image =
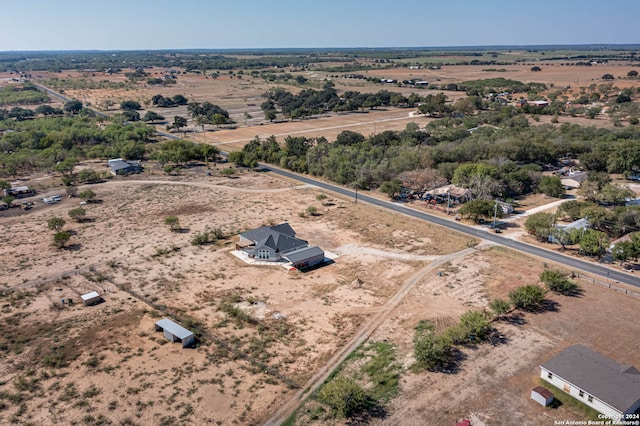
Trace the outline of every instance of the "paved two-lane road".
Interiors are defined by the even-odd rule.
[[[561,264],[578,272],[582,272],[600,276],[608,279],[640,288],[640,278],[633,275],[621,272],[604,266],[563,255],[531,245],[503,237],[489,231],[469,226],[409,208],[403,205],[382,200],[368,196],[360,192],[358,196],[358,200],[419,219],[475,237],[487,240],[506,247]],[[266,165],[261,165],[262,168],[285,177],[293,179],[350,197],[354,197],[354,191],[335,185]],[[443,229],[443,238],[446,238],[446,233]]]

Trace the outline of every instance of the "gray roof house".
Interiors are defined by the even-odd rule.
[[[239,250],[243,250],[249,257],[261,260],[277,262],[284,259],[292,263],[294,267],[299,269],[311,267],[324,262],[324,254],[323,250],[316,246],[310,246],[307,241],[297,238],[295,232],[287,222],[282,224],[271,226],[265,226],[252,230],[240,234],[240,240],[236,247]]]
[[[120,158],[108,160],[108,167],[110,168],[110,172],[115,176],[119,176],[126,175],[133,173],[138,173],[142,171],[142,165],[139,160],[127,161]]]
[[[626,414],[640,413],[640,373],[635,367],[621,364],[609,358],[582,345],[573,345],[541,365],[541,378],[612,419],[618,419]]]
[[[583,232],[587,229],[591,227],[590,221],[586,217],[577,220],[573,222],[566,225],[556,225],[555,228],[561,229],[565,231],[570,232],[574,230],[582,230]],[[548,241],[552,243],[560,244],[560,241],[553,235],[549,235]]]

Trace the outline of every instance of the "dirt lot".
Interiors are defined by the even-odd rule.
[[[294,386],[303,383],[417,268],[436,255],[464,249],[469,239],[452,235],[442,240],[440,230],[335,198],[324,206],[315,200],[316,188],[297,187],[269,175],[254,173],[232,180],[218,177],[151,182],[152,176],[141,176],[139,181],[118,179],[91,187],[103,202],[87,205],[89,220],[73,224],[66,213],[78,203],[71,199],[13,216],[0,217],[3,238],[2,313],[5,333],[0,344],[4,353],[0,366],[0,422],[89,423],[103,416],[116,422],[131,420],[136,424],[215,423],[225,424],[261,422]],[[300,237],[340,255],[335,263],[304,274],[289,272],[280,267],[250,267],[229,254],[235,237],[212,246],[194,247],[189,241],[206,226],[219,227],[227,234],[288,220]],[[183,349],[177,344],[169,344],[153,330],[153,322],[163,316],[162,309],[205,333],[197,349]],[[55,216],[63,217],[74,234],[65,251],[51,247],[52,233],[46,226],[47,219]],[[105,302],[93,307],[81,307],[79,295],[95,290],[102,294]],[[178,215],[182,231],[174,234],[162,222],[167,215]],[[317,206],[320,216],[302,218],[297,214],[311,204]],[[74,300],[72,306],[60,304],[62,298]]]
[[[441,275],[435,274],[422,280],[372,336],[371,341],[390,342],[397,346],[399,362],[407,369],[401,374],[400,392],[385,408],[385,413],[372,419],[370,424],[391,425],[434,425],[453,424],[462,418],[471,419],[474,425],[553,425],[555,420],[584,420],[570,408],[542,408],[529,399],[530,389],[538,384],[539,365],[571,344],[582,343],[621,362],[639,365],[638,343],[630,344],[628,337],[640,331],[640,317],[637,312],[639,299],[584,282],[580,282],[584,289],[582,296],[574,298],[548,294],[548,311],[536,314],[516,314],[508,320],[495,323],[496,329],[506,337],[503,343],[471,345],[462,348],[456,371],[451,373],[418,372],[410,369],[414,362],[412,343],[414,328],[420,319],[429,319],[439,328],[455,324],[459,315],[470,309],[485,309],[490,298],[507,298],[508,292],[521,285],[535,283],[543,267],[541,262],[498,247],[481,249],[463,258],[459,258],[440,268]]]

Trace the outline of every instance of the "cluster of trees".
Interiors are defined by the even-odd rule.
[[[442,90],[459,91],[464,91],[470,96],[482,96],[491,93],[500,93],[502,92],[517,93],[540,92],[546,90],[546,85],[542,83],[526,83],[516,80],[501,78],[493,78],[489,79],[484,79],[467,81],[459,83],[450,83],[439,86],[432,87]]]
[[[38,90],[36,86],[29,82],[25,82],[20,86],[8,86],[0,87],[0,106],[7,105],[28,105],[39,104],[49,102],[49,97],[44,93]]]
[[[0,122],[0,176],[14,176],[44,170],[51,170],[65,164],[65,160],[70,159],[74,161],[86,158],[115,158],[142,159],[146,151],[145,144],[154,140],[155,132],[153,128],[140,124],[121,125],[117,124],[109,124],[103,128],[99,127],[95,119],[81,115],[73,117],[49,117],[23,121],[4,120]],[[5,132],[10,129],[14,132]]]
[[[204,144],[198,144],[188,141],[179,139],[177,140],[170,140],[158,145],[154,147],[154,151],[150,152],[150,157],[158,161],[163,165],[170,165],[171,168],[179,167],[185,163],[192,161],[203,161],[208,162],[216,159],[220,151],[215,146]]]
[[[416,326],[413,340],[414,354],[417,364],[421,367],[431,371],[446,369],[452,360],[454,353],[455,346],[467,343],[471,340],[481,342],[487,338],[491,330],[490,318],[484,312],[476,311],[468,311],[461,316],[458,325],[447,328],[443,333],[437,333],[433,324],[423,320]]]
[[[162,95],[158,94],[151,98],[152,105],[158,107],[172,107],[182,105],[188,105],[188,100],[185,96],[178,94],[171,97],[166,97]]]
[[[212,124],[219,125],[233,123],[231,119],[228,111],[210,102],[206,101],[202,103],[195,102],[189,103],[188,110],[190,115],[196,122],[204,128],[205,124]]]
[[[325,81],[322,90],[306,89],[295,95],[282,88],[273,88],[265,94],[267,99],[261,106],[267,119],[271,120],[278,107],[284,116],[291,118],[301,118],[319,114],[329,111],[340,112],[357,111],[363,109],[372,109],[382,106],[413,106],[424,100],[420,96],[413,94],[408,97],[401,94],[384,90],[371,94],[365,94],[354,91],[346,91],[340,97],[335,89],[332,82]]]
[[[165,85],[176,84],[177,82],[175,78],[163,78],[151,77],[153,78],[148,78],[146,81],[148,85]]]

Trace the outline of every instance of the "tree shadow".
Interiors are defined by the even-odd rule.
[[[68,245],[64,247],[65,250],[70,251],[79,251],[82,247],[82,245],[78,243],[76,243],[74,244]]]
[[[370,424],[373,419],[384,419],[388,417],[388,413],[385,407],[376,401],[371,397],[367,402],[367,407],[361,411],[353,415],[346,420],[345,425],[352,426],[365,425]]]
[[[517,326],[523,326],[527,324],[527,322],[522,312],[513,312],[512,314],[501,317],[503,321],[509,324]]]
[[[467,355],[458,349],[454,347],[450,349],[449,356],[445,362],[439,365],[427,368],[428,371],[452,375],[459,373],[462,362],[467,359]]]
[[[489,334],[487,337],[486,341],[495,347],[496,346],[500,346],[508,344],[510,339],[507,336],[495,329],[493,329]]]

